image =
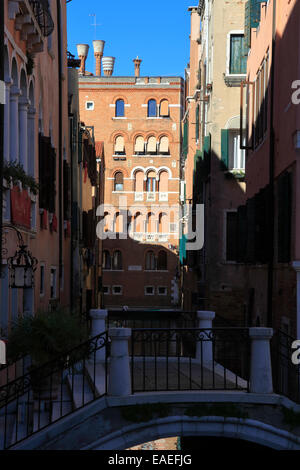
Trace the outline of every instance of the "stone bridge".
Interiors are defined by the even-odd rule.
[[[101,345],[94,349],[93,360],[89,359],[75,374],[63,372],[60,387],[61,392],[50,402],[45,400],[42,407],[30,396],[30,391],[17,398],[18,404],[23,403],[25,411],[19,423],[19,407],[16,420],[11,426],[12,431],[6,448],[16,449],[57,450],[120,450],[165,437],[213,436],[240,439],[281,450],[300,450],[300,405],[285,396],[273,392],[270,340],[273,332],[268,328],[249,328],[242,338],[249,339],[249,376],[239,376],[216,360],[223,357],[224,349],[220,348],[220,356],[216,352],[216,342],[225,338],[218,329],[212,329],[213,312],[198,312],[199,328],[194,331],[182,329],[134,330],[127,328],[111,328],[105,336],[110,338],[110,354],[107,360],[106,349],[109,343],[101,341]],[[159,355],[162,351],[151,343],[151,353],[147,356],[134,354],[134,338],[140,338],[145,352],[145,341],[163,338],[167,345],[167,356]],[[191,333],[197,341],[192,358],[186,357],[182,345],[178,348],[178,339]],[[93,311],[93,337],[104,330],[106,311]],[[230,338],[236,336],[241,353],[248,351],[241,343],[239,329],[233,329]],[[6,407],[5,424],[13,415],[10,405]],[[31,407],[32,429],[29,433],[29,403]],[[104,332],[97,336],[103,340]]]

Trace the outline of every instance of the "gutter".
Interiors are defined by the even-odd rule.
[[[4,102],[0,101],[0,273],[1,275],[2,263],[2,235],[3,213],[3,164],[4,142]],[[2,0],[0,3],[0,80],[4,83],[4,3]]]
[[[58,51],[58,74],[59,94],[58,131],[59,135],[58,154],[59,176],[59,209],[58,213],[59,225],[59,298],[61,301],[61,291],[63,268],[63,264],[62,260],[63,254],[63,249],[62,245],[63,237],[63,225],[62,202],[62,123],[63,125],[62,118],[62,51],[61,22],[61,9],[60,0],[57,0],[57,29]]]
[[[273,0],[273,13],[272,36],[272,57],[270,91],[271,102],[270,105],[270,142],[269,165],[269,182],[271,198],[270,203],[270,218],[271,222],[270,233],[270,248],[268,268],[267,299],[267,327],[273,327],[273,295],[274,283],[273,279],[274,263],[274,240],[275,218],[275,205],[274,182],[274,171],[275,149],[275,138],[274,117],[275,81],[275,65],[276,43],[276,22],[277,0]]]

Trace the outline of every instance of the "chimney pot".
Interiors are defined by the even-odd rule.
[[[115,59],[115,57],[114,57],[107,56],[102,58],[102,64],[103,72],[105,76],[110,76],[113,74]]]
[[[140,77],[140,65],[142,61],[138,56],[132,61],[134,62],[135,70],[135,77]]]
[[[101,59],[102,59],[105,42],[106,41],[100,40],[94,40],[93,43],[94,50],[94,54],[96,61],[96,68],[95,75],[97,76],[101,76]]]
[[[77,44],[77,50],[78,56],[81,60],[81,64],[79,72],[84,75],[85,73],[85,65],[89,50],[89,45],[87,44]]]

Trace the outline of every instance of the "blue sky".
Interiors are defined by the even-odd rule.
[[[116,57],[114,75],[134,75],[134,65],[132,61],[137,55],[142,59],[141,76],[179,75],[183,76],[189,57],[190,14],[187,10],[189,6],[198,4],[198,0],[152,0],[148,1],[138,0],[116,0],[112,1],[102,0],[73,0],[67,5],[68,13],[68,50],[77,57],[76,43],[88,43],[90,47],[87,63],[87,70],[94,72],[94,61],[92,45],[93,39],[101,39],[106,41],[104,55]],[[91,14],[96,14],[97,29],[91,25],[95,22],[95,17]]]

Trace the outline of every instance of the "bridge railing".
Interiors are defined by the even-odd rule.
[[[55,359],[39,367],[33,367],[25,374],[0,387],[0,448],[7,449],[26,438],[43,429],[107,393],[107,356],[108,334],[107,330],[71,350],[65,352]],[[97,377],[101,368],[101,384],[97,385]]]
[[[275,332],[271,341],[272,366],[274,390],[275,392],[286,396],[295,402],[300,403],[300,364],[294,364],[292,360],[292,356],[296,349],[292,347],[295,339],[283,331],[279,330]]]
[[[183,390],[249,390],[250,358],[250,345],[249,330],[244,328],[216,328],[204,329],[170,328],[162,329],[133,329],[131,333],[131,367],[132,393],[139,392]]]

